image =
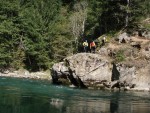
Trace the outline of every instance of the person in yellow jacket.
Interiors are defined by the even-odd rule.
[[[84,52],[87,52],[88,46],[88,44],[87,39],[84,43],[83,41]]]

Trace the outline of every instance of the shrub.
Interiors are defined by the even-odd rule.
[[[125,61],[125,59],[124,50],[119,50],[116,54],[115,60],[116,62],[120,62]]]

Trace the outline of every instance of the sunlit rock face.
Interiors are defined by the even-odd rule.
[[[107,57],[103,57],[99,54],[85,53],[79,53],[72,56],[65,58],[63,62],[60,62],[53,65],[52,70],[52,74],[53,83],[59,84],[72,85],[78,87],[87,88],[108,89],[112,89],[116,87],[120,89],[127,90],[149,90],[150,86],[150,76],[149,78],[150,72],[150,63],[145,61],[141,61],[141,60],[118,63],[111,63],[111,60]]]
[[[127,86],[131,88],[129,89],[133,88],[135,90],[145,90],[149,91],[150,87],[150,64],[143,61],[141,62],[142,61],[139,61],[135,62],[133,64],[133,61],[130,65],[128,64],[117,64],[117,69],[119,73],[119,79],[120,83],[122,83]],[[135,63],[137,64],[134,64]]]
[[[118,36],[119,43],[126,43],[130,41],[131,40],[131,36],[130,38],[126,32],[123,33]]]
[[[111,77],[112,73],[111,69],[112,67],[110,63],[106,58],[102,57],[98,54],[84,53],[80,53],[66,58],[63,63],[58,63],[53,66],[52,71],[53,69],[52,77],[55,78],[59,77],[62,78],[69,78],[68,80],[76,86],[85,87],[93,87],[99,84],[100,85],[103,81],[107,82],[111,82]],[[59,81],[58,79],[57,83]]]
[[[97,82],[101,82],[103,80],[110,82],[111,80],[111,76],[112,74],[111,69],[111,65],[107,59],[106,58],[102,58],[101,56],[97,54],[85,53],[81,53],[67,58],[65,59],[68,63],[69,67],[73,72],[74,78],[80,78],[83,83],[85,83],[89,81]]]

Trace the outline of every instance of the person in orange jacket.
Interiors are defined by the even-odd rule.
[[[94,41],[93,40],[90,44],[90,47],[91,53],[95,53],[96,47],[96,45]]]

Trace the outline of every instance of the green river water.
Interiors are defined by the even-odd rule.
[[[104,91],[96,90],[78,89],[61,86],[56,86],[47,81],[42,81],[12,78],[0,77],[0,113],[150,113],[150,92],[118,92]]]

